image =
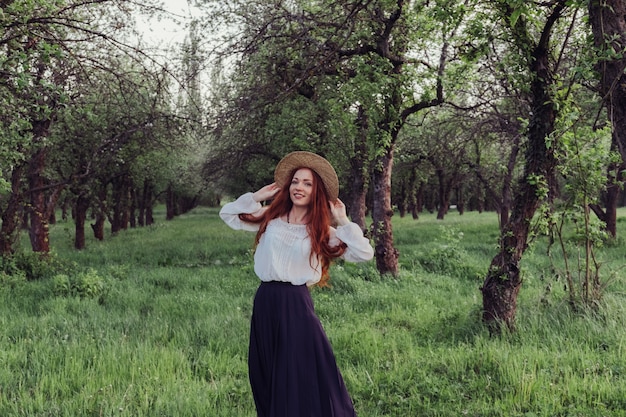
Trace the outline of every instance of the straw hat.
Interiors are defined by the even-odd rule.
[[[331,201],[337,200],[339,192],[339,184],[337,175],[333,167],[325,158],[313,153],[305,151],[295,151],[285,156],[277,165],[275,169],[274,178],[277,185],[281,187],[287,182],[291,180],[290,176],[294,170],[301,168],[309,168],[318,174],[321,178],[327,192],[328,196]]]

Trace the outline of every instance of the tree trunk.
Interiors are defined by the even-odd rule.
[[[128,174],[123,177],[122,199],[122,203],[120,207],[121,211],[121,229],[127,230],[130,224],[131,216],[134,216],[133,208],[132,195],[133,186],[132,179]]]
[[[347,201],[348,214],[352,221],[361,227],[363,232],[367,234],[367,226],[365,221],[366,213],[366,201],[368,177],[367,160],[367,134],[369,127],[367,115],[362,106],[359,106],[357,118],[355,123],[358,129],[358,135],[355,142],[354,156],[350,160],[350,184]]]
[[[533,50],[529,65],[530,73],[534,76],[531,83],[532,111],[528,131],[528,145],[525,157],[524,176],[520,179],[519,190],[514,199],[513,208],[510,219],[501,231],[499,253],[493,258],[485,280],[481,289],[483,297],[483,319],[492,333],[500,331],[503,324],[513,331],[515,327],[517,297],[521,286],[520,261],[527,247],[530,223],[541,201],[540,196],[550,192],[555,183],[556,158],[554,150],[558,143],[547,144],[546,140],[553,131],[557,113],[555,107],[554,100],[550,92],[552,85],[549,45],[551,27],[546,23],[542,40]],[[529,46],[530,40],[527,33],[518,27],[515,32],[518,36],[516,40],[521,50]],[[564,0],[556,6],[552,16],[554,24],[565,4]]]
[[[149,226],[153,224],[154,224],[154,220],[153,209],[152,204],[148,204],[145,209],[145,226]]]
[[[434,213],[437,207],[436,208],[437,193],[434,186],[430,183],[426,183],[424,191],[422,195],[423,195],[423,201],[422,199],[423,207],[430,213]]]
[[[192,197],[190,196],[183,196],[178,199],[179,213],[182,214],[187,213],[196,207],[198,199],[197,195]]]
[[[407,211],[411,213],[413,219],[417,219],[419,217],[419,213],[417,209],[418,190],[417,177],[417,173],[415,168],[413,168],[410,175],[409,180],[408,188],[407,205]]]
[[[609,119],[612,125],[612,148],[618,150],[624,163],[626,164],[626,58],[623,52],[626,48],[626,0],[590,0],[589,5],[589,19],[593,34],[596,47],[603,51],[610,51],[599,55],[612,57],[601,61],[597,64],[596,68],[600,76],[599,92],[604,102]],[[607,231],[615,237],[617,233],[616,226],[616,215],[619,190],[615,190],[615,181],[622,185],[622,175],[618,174],[616,179],[614,174],[609,171],[608,176],[608,190],[606,202],[606,210],[604,218]]]
[[[394,276],[398,276],[398,253],[393,244],[393,236],[391,220],[393,213],[391,205],[391,176],[393,164],[393,145],[390,145],[386,150],[382,156],[378,157],[374,165],[376,167],[373,172],[373,197],[372,208],[373,234],[375,246],[375,254],[377,269],[382,274],[390,274]]]
[[[517,162],[518,156],[520,149],[520,136],[516,135],[507,164],[507,172],[502,183],[499,217],[500,223],[500,230],[502,230],[508,222],[511,209],[513,202],[512,192],[513,174],[515,166]]]
[[[137,219],[136,215],[138,206],[138,194],[136,189],[133,184],[129,190],[129,205],[128,214],[129,212],[128,218],[129,224],[131,228],[135,228],[137,225]]]
[[[2,211],[0,231],[0,256],[11,255],[14,251],[14,245],[18,236],[21,223],[21,211],[23,200],[23,196],[21,186],[22,178],[24,170],[24,165],[20,164],[15,166],[11,174],[11,192],[9,196],[6,208]]]
[[[151,180],[147,179],[144,181],[143,194],[142,192],[141,203],[143,212],[141,216],[143,223],[143,225],[148,226],[154,224],[153,209],[153,201],[154,187]]]
[[[117,187],[114,181],[113,186],[112,196],[113,202],[113,209],[111,225],[111,234],[116,235],[122,228],[122,203],[121,190]]]
[[[604,198],[605,210],[598,204],[590,204],[590,208],[605,226],[605,230],[609,233],[611,237],[616,238],[617,236],[617,209],[619,205],[621,197],[621,188],[623,185],[623,175],[622,173],[626,168],[625,164],[621,163],[617,164],[611,163],[607,171],[607,188]]]
[[[121,230],[127,229],[129,220],[130,201],[129,186],[129,179],[127,175],[116,178],[112,183],[113,188],[112,192],[113,206],[113,214],[111,224],[111,229],[113,234],[117,233]]]
[[[367,229],[365,218],[366,218],[366,204],[367,188],[366,181],[362,175],[362,171],[366,168],[357,166],[363,163],[363,161],[353,161],[352,164],[353,165],[351,178],[350,189],[348,193],[348,214],[352,221],[358,225],[365,233]]]
[[[70,203],[69,197],[66,196],[63,200],[62,204],[61,205],[61,216],[62,220],[66,221],[68,218],[68,207]]]
[[[412,215],[415,220],[419,219],[419,214],[423,211],[424,203],[424,191],[426,186],[424,182],[422,181],[417,189],[415,193],[414,200],[414,204],[411,208]]]
[[[440,168],[436,168],[436,175],[438,179],[438,198],[438,205],[437,220],[443,220],[448,211],[450,202],[451,184],[450,186],[451,181],[446,181],[444,169]]]
[[[46,183],[43,173],[45,166],[47,151],[45,148],[40,148],[33,154],[29,163],[29,170],[28,174],[30,198],[30,222],[29,235],[32,249],[34,252],[49,253],[50,249],[49,242],[48,218],[46,215],[46,202],[44,190]]]
[[[528,196],[528,190],[519,196],[515,209],[515,213],[506,227],[502,230],[500,238],[501,244],[501,250],[492,261],[485,280],[481,289],[483,297],[483,320],[489,326],[491,333],[498,333],[503,324],[513,331],[515,322],[517,303],[517,298],[521,285],[520,270],[519,263],[526,248],[529,225],[529,221],[538,206],[536,197],[531,196],[524,202],[520,199],[524,196]],[[534,192],[534,187],[526,183],[524,187]],[[531,217],[524,217],[524,213],[529,214]]]
[[[87,212],[89,208],[90,203],[90,199],[86,196],[84,194],[80,194],[76,199],[75,208],[75,233],[74,246],[76,250],[81,250],[85,248],[85,223],[87,216]]]
[[[95,214],[95,223],[91,224],[92,229],[94,234],[94,238],[100,241],[104,240],[104,226],[106,221],[107,205],[106,201],[107,199],[107,185],[100,185],[98,193],[98,200],[94,206]]]
[[[398,210],[398,212],[401,218],[404,218],[408,210],[409,199],[408,190],[408,179],[401,179],[400,189],[398,194],[395,197],[395,204]],[[393,200],[392,203],[393,205]]]
[[[464,193],[462,187],[458,186],[456,188],[456,201],[457,209],[460,215],[463,215],[465,211],[465,198]]]
[[[139,226],[145,226],[146,201],[147,201],[146,195],[148,194],[149,180],[144,179],[144,181],[141,193],[138,199],[138,222]]]

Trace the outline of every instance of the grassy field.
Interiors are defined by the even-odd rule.
[[[598,311],[571,311],[562,282],[553,278],[540,241],[528,254],[523,265],[524,284],[519,298],[518,332],[491,338],[480,322],[481,295],[479,288],[497,244],[497,217],[491,213],[450,214],[443,222],[426,213],[418,220],[394,217],[395,242],[400,251],[401,273],[397,279],[379,277],[373,264],[336,264],[331,271],[333,289],[314,289],[315,307],[331,340],[343,375],[360,417],[406,416],[626,416],[626,283],[623,276],[626,254],[623,243],[605,248],[598,254],[604,263],[601,272],[610,282]],[[173,416],[249,417],[256,416],[247,377],[247,341],[252,299],[258,283],[251,266],[252,233],[230,231],[219,219],[216,210],[201,208],[167,223],[160,212],[155,226],[130,230],[101,242],[89,241],[86,251],[72,251],[72,223],[59,223],[51,228],[51,242],[56,258],[71,266],[47,279],[25,281],[3,276],[0,291],[0,416]],[[620,212],[620,236],[626,234],[625,212]]]

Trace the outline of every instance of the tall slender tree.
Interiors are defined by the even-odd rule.
[[[528,78],[530,87],[531,113],[527,134],[528,142],[524,162],[524,172],[515,195],[510,219],[501,232],[498,252],[492,261],[481,289],[483,297],[483,318],[493,332],[498,332],[504,326],[514,329],[517,305],[517,297],[522,283],[520,261],[527,248],[531,224],[539,205],[555,194],[557,161],[555,150],[558,146],[558,137],[553,135],[558,112],[555,91],[555,62],[552,58],[553,48],[552,36],[565,14],[569,1],[559,0],[547,4],[541,9],[534,9],[535,5],[510,0],[492,2],[503,25],[507,29],[520,60],[519,64]]]

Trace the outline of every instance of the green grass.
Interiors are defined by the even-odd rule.
[[[394,217],[394,235],[402,267],[398,279],[379,277],[373,264],[336,264],[331,271],[333,288],[313,290],[316,308],[332,343],[345,380],[360,417],[389,416],[585,416],[626,416],[626,290],[621,272],[626,261],[623,245],[612,245],[602,249],[603,275],[614,277],[598,311],[570,310],[562,283],[549,277],[544,242],[537,242],[523,262],[524,283],[518,302],[518,332],[491,338],[480,322],[481,297],[479,287],[496,248],[497,219],[494,213],[450,214],[443,222],[426,213],[418,220]],[[74,265],[67,280],[58,278],[5,282],[0,289],[0,416],[255,416],[246,365],[248,330],[252,299],[258,283],[251,266],[252,233],[230,231],[218,218],[217,210],[202,208],[168,222],[161,220],[154,226],[129,230],[100,242],[88,240],[86,251],[73,251],[70,224],[60,223],[50,229],[55,256]],[[620,217],[621,236],[626,232],[626,222]]]

